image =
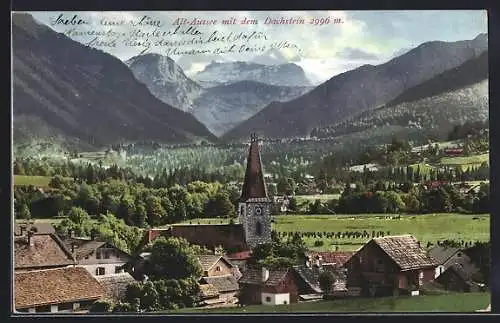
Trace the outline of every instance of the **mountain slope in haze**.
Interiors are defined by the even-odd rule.
[[[329,126],[367,110],[379,107],[394,99],[406,90],[428,80],[444,71],[457,67],[465,62],[478,56],[487,49],[487,34],[481,34],[472,40],[452,42],[433,41],[425,43],[396,58],[378,66],[366,65],[334,77],[302,96],[285,103],[272,103],[254,116],[230,131],[223,138],[227,140],[239,139],[254,131],[263,136],[277,138],[300,136],[307,136],[313,128]]]
[[[157,54],[146,54],[133,57],[125,62],[129,67],[138,81],[145,84],[153,95],[164,102],[183,111],[192,112],[193,106],[193,100],[199,96],[203,91],[202,87],[187,77],[181,68],[171,58]]]
[[[348,119],[336,125],[326,128],[315,129],[313,136],[326,137],[324,136],[335,137],[377,129],[379,133],[388,133],[383,129],[405,128],[409,131],[419,131],[423,133],[430,132],[437,135],[445,135],[457,124],[463,124],[468,121],[484,121],[488,119],[488,50],[476,58],[472,59],[457,67],[444,72],[427,81],[409,89],[386,105],[376,109],[366,111],[357,116]]]
[[[13,53],[13,87],[14,139],[31,138],[52,134],[56,134],[69,142],[79,145],[84,144],[97,147],[123,141],[152,140],[163,142],[188,142],[198,138],[216,139],[205,127],[189,114],[163,103],[154,97],[144,85],[137,81],[128,67],[115,57],[72,40],[62,34],[56,32],[44,25],[38,24],[30,14],[12,14]],[[37,124],[37,129],[32,129],[31,124]]]
[[[295,87],[275,86],[252,81],[240,81],[234,83],[213,87],[208,89],[193,102],[195,108],[193,113],[197,119],[201,121],[216,135],[221,135],[239,123],[249,118],[273,101],[280,101],[284,102],[302,95],[313,88],[307,87]]]
[[[196,82],[205,87],[212,87],[240,81],[253,81],[266,84],[278,86],[295,86],[302,87],[311,85],[310,81],[306,77],[303,69],[298,65],[291,63],[276,65],[269,65],[259,64],[252,62],[243,62],[239,61],[233,62],[216,62],[214,61],[206,66],[204,70],[198,73],[193,77]]]

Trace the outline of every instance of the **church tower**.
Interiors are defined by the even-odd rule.
[[[252,248],[258,244],[271,242],[271,210],[272,200],[268,198],[266,185],[264,179],[264,175],[260,155],[258,139],[256,134],[252,134],[246,168],[246,171],[241,195],[238,206],[239,222],[242,224],[245,234],[246,243]]]

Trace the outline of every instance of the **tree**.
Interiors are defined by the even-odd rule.
[[[328,271],[324,271],[319,275],[318,280],[321,289],[322,289],[324,298],[327,298],[327,295],[329,295],[333,288],[333,285],[335,281],[335,279],[332,273]]]
[[[206,215],[210,217],[218,217],[229,218],[235,216],[235,210],[234,206],[230,200],[228,194],[224,192],[216,193],[216,196],[207,203],[205,211]]]
[[[169,238],[161,237],[155,240],[151,248],[151,255],[149,261],[149,265],[146,274],[154,279],[182,279],[194,276],[195,277],[200,277],[202,273],[202,269],[200,264],[196,255],[196,250],[185,239]]]
[[[30,219],[31,217],[31,213],[29,207],[24,203],[23,202],[20,206],[20,208],[18,214],[18,218],[21,219]]]
[[[68,213],[67,216],[69,220],[78,226],[81,226],[90,221],[90,217],[87,212],[83,209],[79,207],[72,207]]]

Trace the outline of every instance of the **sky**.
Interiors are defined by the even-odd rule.
[[[428,41],[455,41],[472,39],[481,33],[487,33],[487,13],[483,10],[448,10],[446,11],[272,11],[199,11],[182,11],[88,12],[30,12],[35,19],[58,32],[65,32],[71,38],[87,45],[95,36],[70,35],[66,31],[71,30],[87,31],[92,30],[106,31],[110,29],[122,35],[113,47],[90,44],[117,57],[122,60],[126,60],[141,53],[144,47],[124,45],[123,40],[130,38],[130,32],[140,27],[130,25],[130,21],[138,22],[145,15],[161,22],[161,27],[147,25],[139,28],[143,31],[150,32],[156,29],[163,31],[173,31],[177,26],[173,25],[177,18],[187,18],[190,23],[195,18],[206,20],[217,20],[217,24],[209,26],[193,26],[203,33],[202,38],[206,39],[214,30],[220,35],[226,35],[231,32],[248,34],[255,32],[259,35],[265,35],[266,39],[248,41],[245,46],[263,49],[264,53],[258,52],[233,53],[229,54],[179,55],[167,54],[181,65],[187,75],[192,76],[212,61],[248,61],[266,53],[272,43],[286,41],[290,47],[280,49],[278,57],[281,63],[292,62],[302,67],[310,79],[315,83],[323,82],[334,76],[365,64],[380,64],[410,49]],[[70,19],[75,13],[90,24],[74,26],[52,23],[61,14]],[[278,19],[281,18],[303,18],[306,24],[265,24],[266,18]],[[234,17],[238,23],[244,18],[258,20],[258,25],[222,25],[221,20]],[[311,18],[321,19],[327,17],[340,19],[343,23],[316,25],[307,24]],[[211,51],[222,43],[184,46],[183,49],[198,49],[205,48]],[[165,54],[166,47],[150,46],[146,52]],[[125,21],[121,26],[105,26],[101,24],[103,18],[109,21]],[[170,40],[189,39],[195,36],[170,35],[163,37]],[[246,42],[237,42],[237,49]]]

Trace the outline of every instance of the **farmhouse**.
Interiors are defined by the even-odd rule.
[[[70,250],[74,257],[78,266],[83,267],[95,276],[109,275],[124,272],[126,266],[134,260],[132,256],[113,245],[100,239],[93,235],[90,239],[82,238],[68,237],[63,240],[67,250]]]
[[[438,245],[431,248],[428,252],[429,256],[433,258],[437,264],[435,278],[439,277],[442,273],[450,267],[455,264],[460,264],[463,266],[471,267],[471,269],[466,271],[476,270],[474,271],[480,271],[474,265],[471,260],[470,257],[459,248]]]
[[[46,312],[65,312],[86,311],[97,300],[104,296],[105,292],[97,280],[88,273],[84,268],[74,267],[62,268],[39,270],[24,272],[15,272],[14,281],[15,310],[19,312],[27,312],[31,313]]]
[[[204,246],[212,250],[221,247],[229,253],[234,253],[251,250],[257,244],[269,242],[271,239],[271,210],[272,200],[268,197],[257,136],[254,134],[251,138],[244,181],[238,206],[239,224],[213,225],[173,225],[169,228],[164,230],[155,229],[147,231],[143,240],[142,245],[146,245],[156,238],[160,236],[183,238],[192,244]]]
[[[26,235],[17,237],[14,238],[14,266],[16,272],[36,270],[67,267],[76,265],[75,259],[72,254],[65,248],[64,244],[57,235],[50,233],[33,233],[31,230]]]
[[[372,239],[367,243],[350,258],[345,265],[348,269],[348,275],[347,280],[348,288],[355,287],[359,287],[364,295],[381,296],[418,293],[420,287],[424,282],[434,280],[435,270],[436,265],[434,260],[424,251],[417,239],[410,235],[405,235],[401,236],[390,236]]]
[[[247,305],[253,304],[274,305],[294,303],[298,301],[299,290],[291,269],[268,269],[264,267],[260,268],[248,268],[244,273],[242,277],[239,281],[240,291],[239,300],[240,304]]]
[[[228,260],[221,256],[213,255],[199,255],[198,258],[203,270],[203,276],[200,280],[200,284],[202,303],[199,305],[212,307],[220,305],[234,304],[238,301],[237,296],[239,289],[237,279],[241,277],[241,274]]]

